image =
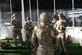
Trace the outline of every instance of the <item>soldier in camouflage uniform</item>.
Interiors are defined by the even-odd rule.
[[[29,47],[30,47],[31,42],[31,38],[33,29],[32,21],[31,23],[30,17],[27,17],[26,20],[24,27],[25,31],[26,29],[26,35],[25,33],[26,39],[26,46]]]
[[[53,18],[52,23],[53,27],[54,27],[57,20],[57,15],[56,14],[51,17]]]
[[[56,43],[54,43],[55,39],[55,35],[58,35],[53,33],[55,33],[55,29],[54,31],[51,25],[50,27],[49,21],[50,21],[49,15],[45,12],[44,12],[40,14],[40,25],[35,27],[33,31],[32,38],[31,39],[32,43],[35,47],[35,51],[33,48],[33,50],[35,53],[35,55],[54,55],[54,47],[52,46]],[[32,54],[34,55],[34,53]]]
[[[17,48],[17,36],[18,36],[22,46],[23,41],[22,38],[21,29],[22,27],[20,21],[19,22],[18,18],[16,14],[13,14],[11,24],[12,22],[13,28],[13,37],[15,40],[15,44]]]
[[[64,54],[63,53],[63,52],[67,55],[67,52],[65,44],[65,38],[66,40],[65,33],[67,24],[65,19],[64,21],[64,17],[63,13],[59,13],[59,15],[58,13],[59,19],[56,23],[54,28],[59,32],[57,39],[57,42],[60,55]]]

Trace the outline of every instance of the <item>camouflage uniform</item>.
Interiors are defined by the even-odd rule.
[[[30,41],[32,34],[33,28],[31,20],[30,22],[30,17],[27,17],[24,27],[25,31],[26,29],[26,35],[25,33],[26,39],[26,45],[28,46],[29,45],[31,41]]]
[[[55,24],[57,20],[57,15],[53,15],[52,18],[53,18],[52,23],[53,27],[55,27]]]
[[[13,37],[15,40],[16,41],[15,44],[17,47],[17,40],[16,39],[18,34],[19,40],[21,41],[21,45],[23,42],[22,38],[21,29],[22,27],[20,22],[17,17],[16,14],[13,14],[12,20],[13,30]]]
[[[64,50],[64,53],[68,54],[67,53],[67,52],[65,44],[65,38],[66,40],[65,34],[67,23],[66,25],[66,20],[63,20],[63,14],[61,12],[59,15],[59,19],[56,23],[54,28],[56,28],[56,29],[59,33],[57,39],[58,48],[61,55],[62,54]]]
[[[43,12],[40,16],[40,25],[35,27],[33,32],[31,40],[33,45],[36,47],[37,51],[36,50],[35,55],[54,55],[54,46],[53,48],[54,42],[52,41],[55,41],[54,35],[55,37],[54,32],[53,28],[49,25],[49,17],[47,13],[45,12]],[[34,55],[34,54],[33,53],[33,55]]]

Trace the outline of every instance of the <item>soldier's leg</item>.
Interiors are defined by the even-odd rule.
[[[13,36],[15,43],[16,48],[17,46],[17,38],[16,40],[17,36],[17,33],[15,32],[14,31]]]
[[[23,41],[21,32],[18,33],[18,34],[20,42],[21,42],[21,46],[23,43]]]
[[[26,34],[26,47],[30,47],[31,45],[31,33],[27,31]]]
[[[54,55],[54,47],[49,47],[47,48],[48,50],[47,55]]]
[[[66,55],[68,55],[67,52],[67,51],[65,43],[65,35],[62,39],[61,37],[62,47]]]
[[[36,55],[37,51],[37,47],[34,47],[32,50],[31,55]]]
[[[29,45],[31,49],[33,47],[31,42],[31,38],[32,34],[30,32],[29,39]]]
[[[63,55],[62,54],[63,49],[62,48],[61,37],[58,37],[57,40],[58,49],[59,55]]]
[[[27,38],[26,43],[27,47],[30,47],[30,42],[31,44],[30,39],[30,35],[27,35],[26,40]]]
[[[55,46],[55,51],[59,50],[58,49],[58,41],[56,36],[54,43],[55,42],[54,48]]]
[[[47,55],[48,52],[46,51],[47,50],[42,47],[38,47],[37,50],[36,55]]]
[[[18,43],[17,42],[17,37],[15,37],[15,44],[16,48]],[[16,36],[17,36],[17,35],[16,34]]]
[[[25,36],[25,43],[27,47],[28,44],[28,31],[26,31]]]

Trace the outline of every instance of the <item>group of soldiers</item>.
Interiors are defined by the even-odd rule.
[[[67,51],[66,44],[68,40],[67,38],[66,40],[66,34],[65,33],[67,25],[67,23],[65,19],[65,15],[64,17],[63,13],[59,13],[57,17],[57,15],[53,15],[52,25],[51,23],[50,25],[50,16],[46,13],[48,12],[44,12],[40,14],[40,22],[38,26],[33,27],[31,20],[30,22],[30,17],[27,17],[26,20],[24,27],[24,28],[26,31],[26,36],[25,34],[26,38],[26,46],[29,46],[27,45],[32,44],[34,47],[32,51],[32,55],[54,55],[54,47],[56,47],[58,49],[59,53],[59,55],[64,55],[62,54],[68,55]],[[23,42],[21,34],[21,28],[22,28],[21,24],[18,19],[16,15],[17,14],[13,14],[12,20],[13,30],[13,36],[16,42],[17,35],[18,35],[21,42],[21,46],[23,43]],[[60,18],[57,20],[55,19]],[[17,42],[16,45],[17,47]]]
[[[29,46],[31,42],[30,43],[31,39],[32,31],[34,27],[32,26],[32,22],[30,21],[30,17],[27,17],[24,25],[25,32],[25,36],[26,38],[25,42],[28,42],[26,43],[25,44],[22,38],[22,34],[21,31],[22,27],[21,23],[17,15],[18,14],[13,14],[12,17],[11,24],[12,22],[13,30],[13,39],[14,37],[16,48],[18,44],[17,43],[17,37],[18,35],[21,45],[21,46],[26,45],[25,47],[29,47]]]

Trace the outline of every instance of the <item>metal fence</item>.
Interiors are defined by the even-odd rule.
[[[75,17],[74,18],[75,21],[74,22],[75,22],[75,26],[82,26],[82,14],[78,12],[80,12],[82,11],[82,9],[80,9],[80,11],[77,10],[75,10],[75,13],[77,11],[77,13],[74,14]],[[72,20],[74,20],[72,19],[72,13],[71,10],[57,10],[57,13],[58,13],[62,11],[67,18],[67,19],[69,23],[69,26],[72,26],[73,21]],[[10,12],[2,12],[1,16],[2,20],[4,23],[10,23],[11,22],[11,16],[12,14]],[[37,10],[32,10],[32,22],[34,26],[38,24],[39,18],[37,17]],[[47,12],[49,15],[50,16],[50,23],[52,21],[52,16],[54,14],[54,11],[53,10],[39,10],[39,16],[41,12],[44,12],[44,11]],[[29,11],[25,11],[25,18],[28,17],[31,15],[29,14],[30,13]],[[16,12],[18,14],[18,17],[19,17],[20,21],[22,22],[22,16],[21,16],[21,12]],[[71,13],[70,12],[71,12]],[[77,14],[78,13],[78,14]]]

